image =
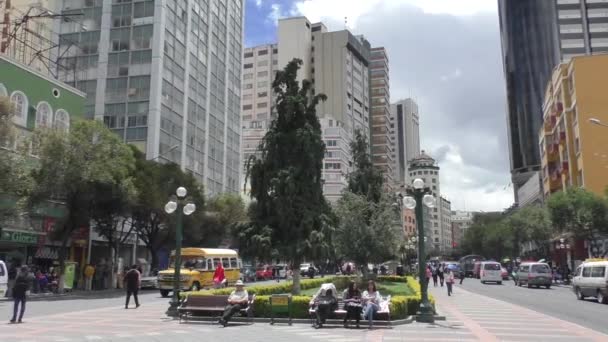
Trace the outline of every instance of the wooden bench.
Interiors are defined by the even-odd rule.
[[[202,313],[206,312],[223,314],[229,297],[228,295],[208,295],[198,296],[188,295],[186,298],[178,308],[180,324],[182,320],[188,321],[196,313]],[[255,295],[250,295],[248,299],[248,306],[240,311],[241,316],[246,316],[251,324],[253,321],[253,310],[255,299]]]
[[[390,321],[390,303],[391,297],[390,295],[386,297],[383,297],[382,302],[386,302],[386,304],[381,306],[379,310],[375,314],[376,318],[383,316],[385,317],[387,321]],[[345,306],[345,302],[344,302],[343,298],[338,298],[338,308],[330,314],[329,318],[344,318],[347,313]],[[314,305],[310,305],[308,313],[312,324],[316,321],[316,313]]]

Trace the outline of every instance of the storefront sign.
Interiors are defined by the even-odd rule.
[[[17,231],[3,230],[0,236],[0,240],[5,241],[20,243],[27,244],[37,244],[39,240],[39,235],[30,233]]]

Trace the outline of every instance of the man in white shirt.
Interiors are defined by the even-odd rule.
[[[223,315],[218,322],[225,327],[228,323],[228,320],[236,313],[243,309],[247,308],[248,304],[248,300],[249,296],[247,291],[244,288],[244,284],[242,280],[238,280],[235,285],[237,289],[233,291],[229,297],[227,302],[228,302]]]

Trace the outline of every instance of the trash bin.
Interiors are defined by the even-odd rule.
[[[292,296],[287,294],[288,295],[271,295],[270,299],[271,315],[271,325],[275,324],[275,316],[278,314],[282,314],[287,313],[288,317],[288,324],[292,326]]]

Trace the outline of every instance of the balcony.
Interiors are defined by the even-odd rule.
[[[569,162],[567,161],[563,161],[561,167],[560,174],[567,175],[569,172]]]
[[[560,131],[559,134],[559,144],[563,146],[564,144],[565,146],[566,140],[566,132],[562,131]]]

